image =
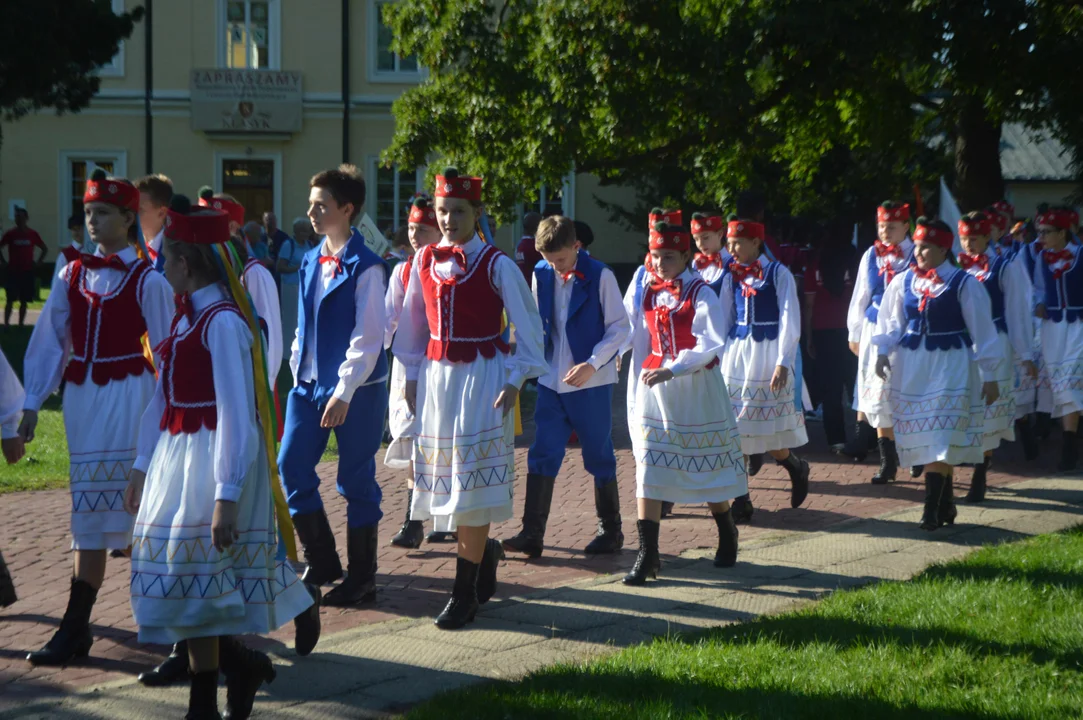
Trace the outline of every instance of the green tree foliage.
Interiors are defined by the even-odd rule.
[[[617,182],[656,189],[658,176],[686,175],[683,202],[727,205],[739,189],[757,184],[795,211],[867,216],[869,205],[889,195],[908,196],[914,183],[927,183],[945,172],[954,179],[963,208],[984,206],[1004,193],[998,158],[1001,123],[1018,120],[1034,128],[1053,128],[1072,148],[1083,148],[1082,46],[1083,7],[1051,0],[541,0],[403,0],[384,10],[400,53],[416,54],[431,74],[395,102],[396,134],[383,159],[415,168],[441,156],[487,178],[487,202],[499,213],[534,195],[540,182],[555,186],[571,168]]]

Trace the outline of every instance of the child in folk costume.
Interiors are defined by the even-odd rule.
[[[122,498],[136,454],[135,448],[140,419],[154,392],[154,370],[144,355],[141,338],[148,332],[152,346],[167,338],[174,305],[168,282],[146,262],[138,259],[133,246],[140,193],[129,181],[108,176],[98,169],[87,183],[84,202],[87,229],[98,250],[94,255],[83,254],[60,272],[30,339],[25,359],[26,405],[18,433],[27,444],[34,440],[40,406],[65,378],[63,406],[70,461],[74,569],[68,606],[57,632],[44,648],[27,656],[34,665],[62,665],[89,652],[93,640],[88,620],[104,575],[107,551],[129,547],[133,520],[123,509]]]
[[[324,598],[325,605],[346,606],[375,601],[381,490],[375,478],[375,458],[382,441],[387,401],[387,356],[383,348],[386,325],[384,302],[388,277],[387,264],[365,245],[365,238],[353,226],[367,195],[364,181],[355,167],[347,165],[315,175],[310,182],[309,215],[316,232],[324,236],[322,242],[306,255],[299,272],[300,312],[290,363],[295,382],[287,405],[284,435],[278,462],[291,513],[308,563],[304,580],[318,586],[342,578],[342,567],[320,494],[316,469],[333,429],[339,444],[337,488],[347,501],[347,551],[350,569],[347,578]]]
[[[393,546],[416,549],[420,547],[423,537],[423,522],[410,518],[414,487],[413,456],[413,430],[416,416],[407,405],[405,393],[406,377],[405,368],[401,361],[395,361],[392,368],[389,403],[389,428],[392,438],[383,462],[389,467],[409,471],[406,518],[400,530],[391,540]],[[408,219],[409,243],[415,253],[394,267],[385,298],[385,306],[388,322],[384,347],[390,347],[401,315],[414,259],[423,247],[436,243],[441,237],[432,200],[427,197],[418,197],[413,201]]]
[[[891,281],[908,268],[913,258],[913,243],[909,236],[910,205],[887,201],[877,208],[878,239],[866,252],[860,262],[847,320],[850,350],[858,357],[859,363],[853,408],[858,412],[858,422],[853,443],[841,453],[862,462],[866,456],[872,434],[876,436],[880,454],[880,467],[872,479],[873,484],[884,484],[896,479],[898,465],[888,385],[879,379],[875,371],[876,351],[871,342],[883,296]]]
[[[964,463],[983,464],[985,406],[995,403],[999,394],[996,369],[1009,361],[997,336],[990,295],[972,275],[950,263],[954,234],[942,221],[919,218],[914,236],[916,265],[897,277],[888,287],[882,299],[873,342],[877,349],[876,376],[890,382],[893,420],[899,456],[903,466],[925,466],[925,506],[920,528],[931,532],[944,524],[953,524],[956,515],[952,485],[953,467]]]
[[[722,216],[714,213],[694,213],[691,222],[692,237],[699,251],[695,254],[693,262],[694,268],[708,285],[720,287],[722,275],[733,259],[725,247],[725,222]]]
[[[249,254],[246,245],[234,239],[231,243],[241,262],[243,269],[240,279],[242,285],[251,297],[254,308],[261,322],[261,332],[265,335],[267,363],[267,371],[270,388],[275,389],[283,357],[282,332],[282,316],[277,287],[272,274],[266,267]],[[276,409],[278,404],[276,395]]]
[[[1072,220],[1069,209],[1053,208],[1037,216],[1036,222],[1040,240],[1044,248],[1038,259],[1034,280],[1034,296],[1035,314],[1040,320],[1040,346],[1045,363],[1043,380],[1051,394],[1051,417],[1061,419],[1063,429],[1061,455],[1058,470],[1065,472],[1078,471],[1078,429],[1080,413],[1083,409],[1083,259],[1083,247],[1069,239]]]
[[[1,350],[0,353],[0,443],[5,461],[9,464],[16,464],[25,454],[25,445],[17,430],[19,420],[25,400],[25,393],[14,371]],[[0,607],[7,607],[18,600],[11,576],[2,554],[0,554]]]
[[[436,178],[435,209],[443,237],[438,244],[422,247],[413,263],[393,350],[406,369],[406,400],[417,417],[413,457],[415,476],[411,518],[419,521],[438,516],[451,516],[458,533],[458,555],[454,587],[449,601],[434,623],[443,630],[462,627],[473,620],[479,605],[495,593],[497,564],[504,551],[498,542],[488,537],[490,524],[511,518],[514,474],[513,408],[524,380],[542,375],[546,369],[541,322],[529,289],[513,260],[482,240],[475,229],[481,212],[481,178],[462,176],[452,167]],[[515,354],[500,335],[503,314],[515,329]]]
[[[720,297],[726,317],[729,341],[723,356],[722,370],[740,432],[742,450],[748,458],[748,475],[755,475],[761,466],[763,453],[768,453],[787,470],[791,481],[791,508],[799,507],[808,495],[809,464],[790,450],[808,443],[804,415],[797,403],[794,371],[800,338],[801,322],[795,281],[791,273],[777,261],[769,260],[763,256],[764,225],[752,221],[736,220],[728,224],[729,251],[734,260],[722,282]],[[743,495],[734,504],[734,516],[738,522],[750,519],[754,510],[749,495]]]
[[[641,376],[636,391],[633,443],[636,460],[639,550],[635,565],[622,582],[639,586],[656,576],[661,566],[658,548],[662,501],[696,504],[707,502],[716,522],[719,540],[714,565],[728,568],[736,563],[738,535],[729,501],[748,492],[736,421],[718,365],[727,332],[726,316],[718,297],[690,267],[690,236],[678,227],[658,223],[651,232],[649,248],[657,278],[643,291],[641,303],[633,312],[633,332],[648,333],[651,348],[642,365],[630,369]]]
[[[263,384],[264,360],[255,312],[237,277],[242,266],[229,246],[228,217],[217,211],[191,208],[186,197],[176,196],[167,219],[164,243],[165,277],[179,298],[170,336],[156,348],[161,360],[158,387],[140,425],[137,459],[124,498],[125,509],[137,515],[133,543],[131,592],[133,613],[142,643],[187,643],[191,680],[188,718],[216,718],[219,668],[226,677],[230,717],[248,717],[257,688],[276,674],[265,654],[249,650],[229,635],[270,632],[292,618],[307,617],[307,624],[299,624],[298,643],[314,644],[319,635],[318,608],[288,562],[274,560],[278,543],[273,494],[280,491],[271,471],[274,443],[260,416],[270,412],[270,392]]]
[[[55,263],[54,279],[63,268],[69,263],[80,257],[83,252],[83,241],[85,229],[85,221],[81,213],[70,216],[67,223],[70,239],[69,244],[61,248]]]
[[[533,289],[544,331],[547,372],[539,378],[535,413],[536,435],[528,455],[528,472],[522,530],[514,537],[502,541],[504,548],[534,558],[540,557],[556,478],[565,455],[569,432],[575,431],[580,441],[584,464],[594,479],[594,501],[599,522],[597,536],[585,547],[585,554],[607,554],[619,552],[623,545],[616,460],[612,438],[612,395],[618,376],[614,358],[632,330],[613,271],[587,254],[579,244],[574,223],[566,217],[554,216],[542,220],[536,232],[536,246],[543,258],[533,271]]]
[[[958,221],[958,231],[963,250],[958,259],[961,268],[978,280],[988,293],[992,308],[992,316],[997,332],[996,340],[1003,362],[997,367],[995,379],[999,387],[997,401],[986,407],[984,425],[984,461],[975,466],[970,489],[966,497],[967,502],[981,502],[985,496],[987,470],[994,450],[1004,441],[1014,441],[1016,357],[1028,377],[1036,378],[1033,325],[1030,304],[1031,286],[1022,267],[1016,263],[1008,252],[998,252],[999,248],[990,241],[995,236],[992,223],[984,213],[972,212]]]
[[[161,174],[152,174],[139,179],[135,182],[140,194],[139,211],[139,226],[147,250],[148,260],[158,272],[164,271],[164,258],[161,254],[164,232],[165,221],[173,195],[173,184],[169,178]]]
[[[1005,201],[1001,200],[986,208],[984,214],[990,226],[990,239],[989,244],[997,254],[1003,254],[1014,255],[1015,250],[1009,230],[1012,224],[1015,208]]]

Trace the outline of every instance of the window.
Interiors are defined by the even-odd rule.
[[[219,0],[224,19],[224,44],[220,50],[220,65],[229,68],[278,69],[278,40],[279,0]]]
[[[533,212],[537,212],[541,214],[543,218],[553,215],[567,215],[565,208],[563,188],[550,190],[546,185],[542,185],[539,189],[539,197],[537,202],[528,202],[523,205],[523,213]]]
[[[379,165],[377,159],[372,159],[370,166],[374,170],[368,176],[375,179],[374,186],[370,184],[369,214],[379,230],[389,239],[399,227],[406,223],[412,198],[422,186],[423,171],[412,171],[400,170],[398,166],[386,167]]]
[[[391,0],[373,0],[370,4],[370,27],[375,31],[370,33],[370,79],[377,81],[392,81],[415,80],[421,75],[416,56],[402,57],[391,50],[393,35],[391,28],[384,22],[382,11],[385,6],[391,4]]]
[[[87,181],[96,169],[100,168],[110,175],[114,174],[115,163],[112,159],[87,160],[74,160],[70,160],[70,215],[81,214],[83,210],[83,200]]]
[[[118,45],[118,51],[109,62],[99,67],[97,71],[98,75],[104,77],[123,77],[125,72],[125,63],[124,42],[122,39]],[[114,14],[121,14],[125,12],[125,0],[111,0],[111,8]]]
[[[111,175],[126,176],[127,170],[127,155],[123,149],[93,150],[60,150],[58,160],[58,202],[55,213],[57,226],[56,238],[68,238],[67,221],[71,215],[83,213],[83,199],[87,179],[99,168]]]

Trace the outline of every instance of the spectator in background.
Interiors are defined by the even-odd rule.
[[[54,278],[59,274],[60,270],[77,257],[84,251],[84,231],[85,219],[83,213],[77,213],[69,217],[67,225],[70,239],[70,245],[61,247],[55,265]]]
[[[523,218],[523,235],[516,249],[515,256],[516,263],[523,274],[528,286],[532,286],[534,266],[543,259],[541,255],[535,248],[535,235],[539,224],[543,218],[538,212],[527,212]]]
[[[266,261],[260,261],[271,271],[280,289],[280,279],[277,269],[277,261],[283,244],[291,239],[289,235],[279,228],[276,214],[272,212],[265,212],[262,217],[263,225],[263,239],[268,247],[268,257]]]
[[[250,256],[258,262],[268,268],[269,258],[269,251],[267,242],[263,238],[263,229],[260,224],[253,221],[249,221],[242,228],[243,237],[245,238]]]
[[[19,318],[19,325],[24,326],[28,303],[35,299],[35,280],[34,269],[43,262],[47,248],[39,234],[28,226],[29,214],[25,208],[15,207],[15,227],[5,233],[0,238],[0,266],[7,270],[6,290],[5,325],[9,325],[14,304],[16,300],[20,303]],[[36,246],[39,251],[36,261],[33,254]],[[3,254],[3,249],[7,249],[7,258]]]
[[[283,348],[287,349],[291,348],[296,332],[298,317],[299,293],[299,271],[303,257],[315,244],[316,237],[309,219],[305,217],[294,218],[292,226],[294,235],[292,239],[287,236],[280,246],[277,254],[276,269],[280,282],[280,305],[282,314]],[[284,361],[289,359],[288,353],[284,352]]]
[[[393,266],[398,263],[409,258],[413,251],[410,241],[408,224],[404,224],[394,233],[391,243],[391,247],[385,255],[384,259]]]
[[[589,255],[589,246],[593,243],[594,237],[593,232],[589,225],[583,221],[575,220],[574,223],[576,237],[582,247]]]

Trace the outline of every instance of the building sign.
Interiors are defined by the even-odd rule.
[[[219,132],[270,133],[297,132],[302,129],[303,99],[301,72],[287,71],[239,69],[192,69],[191,74],[191,113],[193,130]]]

